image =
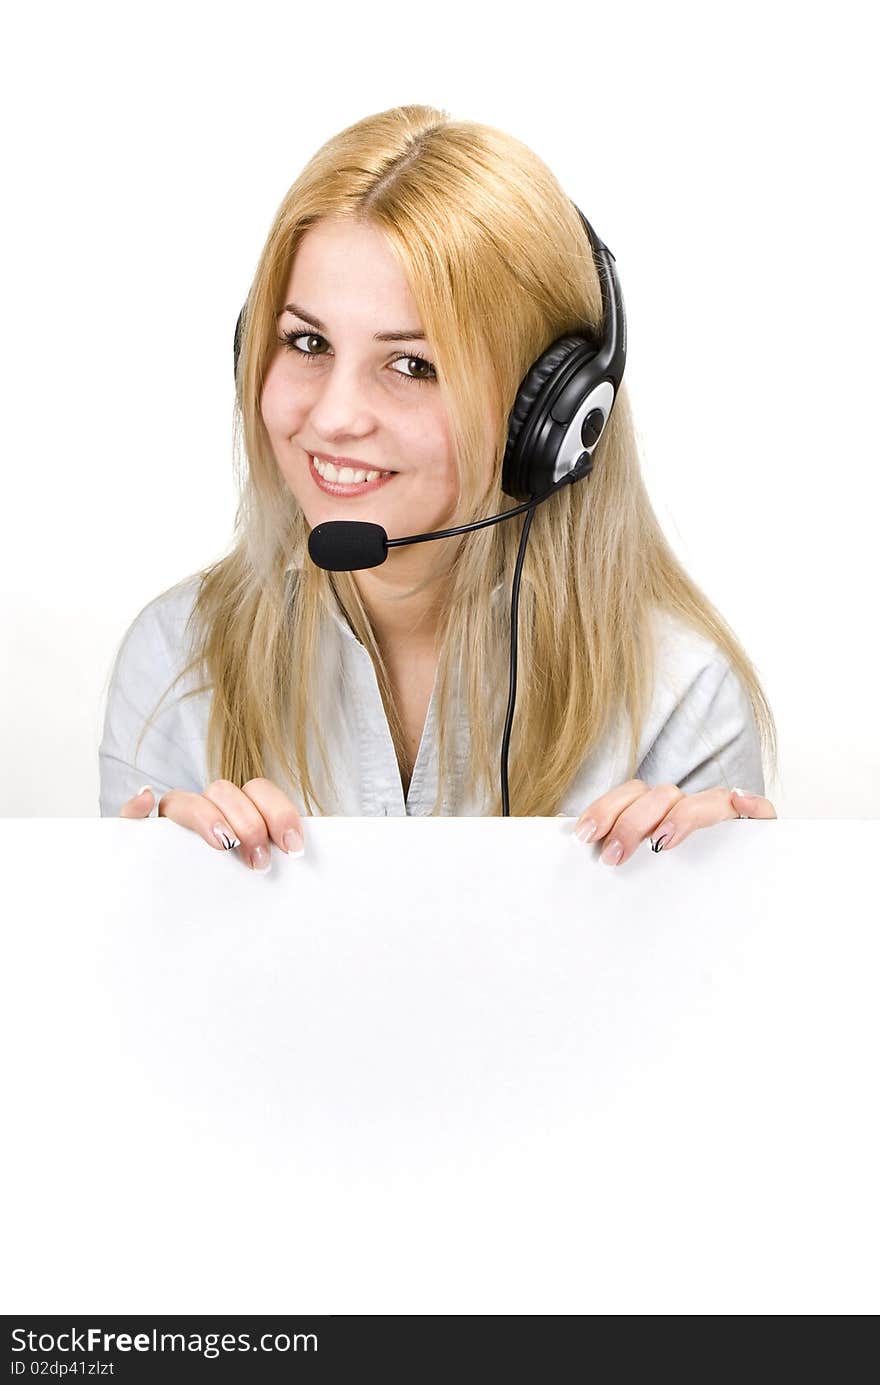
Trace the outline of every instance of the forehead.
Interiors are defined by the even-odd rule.
[[[420,325],[415,302],[403,270],[385,234],[376,227],[341,219],[321,221],[308,229],[298,247],[288,277],[286,302],[293,300],[328,323],[336,314],[340,318],[363,319],[378,328],[400,325],[405,321],[414,326]],[[384,318],[394,311],[407,314],[399,323]],[[379,323],[375,316],[381,312],[383,321]]]

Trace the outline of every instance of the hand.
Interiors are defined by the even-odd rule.
[[[253,870],[268,870],[270,865],[270,839],[288,855],[297,856],[304,853],[302,824],[298,809],[279,787],[266,778],[254,778],[240,789],[228,780],[216,780],[206,788],[203,795],[181,790],[169,790],[159,801],[158,814],[199,833],[211,847],[221,851],[243,846],[242,854]],[[147,818],[152,810],[154,795],[151,787],[147,786],[121,807],[120,816],[126,818]]]
[[[621,864],[630,858],[644,838],[649,837],[655,852],[676,846],[694,831],[727,820],[743,817],[766,819],[778,817],[771,802],[764,797],[718,787],[687,795],[671,783],[653,787],[633,778],[593,802],[578,818],[574,828],[575,835],[584,843],[609,838],[600,859],[607,864]]]

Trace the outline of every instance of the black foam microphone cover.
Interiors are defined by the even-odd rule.
[[[378,566],[386,560],[388,551],[387,532],[379,525],[363,521],[342,521],[327,521],[314,527],[310,532],[308,542],[309,555],[315,564],[329,571],[350,571]]]

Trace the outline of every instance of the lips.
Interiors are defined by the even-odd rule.
[[[335,496],[352,498],[378,489],[393,480],[396,473],[392,472],[382,475],[371,481],[365,481],[357,483],[346,483],[329,481],[320,475],[315,466],[313,455],[309,454],[309,470],[315,484],[324,492]]]
[[[365,462],[359,459],[335,456],[331,454],[313,453],[306,449],[309,455],[314,458],[323,465],[331,465],[339,469],[348,467],[355,471],[362,470],[366,472],[375,471],[389,472],[390,468],[382,468],[373,463]]]

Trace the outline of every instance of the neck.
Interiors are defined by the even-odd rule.
[[[439,576],[430,581],[426,587],[412,595],[402,595],[425,578],[425,564],[422,554],[390,553],[387,561],[378,568],[356,571],[353,576],[383,652],[421,652],[435,648],[439,627],[439,598],[445,576]]]
[[[437,634],[439,621],[436,606],[436,593],[426,590],[401,600],[397,599],[401,590],[406,590],[406,586],[368,579],[362,571],[355,580],[381,649],[391,651],[411,649],[418,650],[433,647]]]

